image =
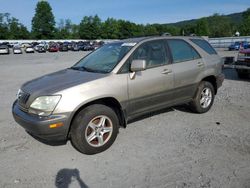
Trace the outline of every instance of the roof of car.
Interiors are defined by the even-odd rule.
[[[1,48],[8,48],[8,46],[6,45],[0,45]]]
[[[152,39],[203,39],[202,37],[192,36],[148,36],[150,37],[145,37],[133,38],[125,39],[120,41],[128,43],[138,43],[145,40]]]

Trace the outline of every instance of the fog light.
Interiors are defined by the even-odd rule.
[[[63,123],[61,121],[60,123],[52,124],[48,127],[52,128],[57,128],[63,126]]]

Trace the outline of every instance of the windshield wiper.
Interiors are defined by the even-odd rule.
[[[67,69],[77,70],[80,70],[81,72],[81,67],[71,67]]]
[[[81,71],[84,71],[98,73],[108,73],[106,71],[96,70],[94,70],[83,66],[81,67],[71,67],[70,69]]]
[[[70,69],[82,71],[93,72],[95,72],[93,70],[85,67],[70,67]]]

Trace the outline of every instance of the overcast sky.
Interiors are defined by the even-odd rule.
[[[211,15],[215,13],[224,14],[239,12],[243,11],[250,7],[250,0],[199,0],[201,1],[193,0],[170,0],[172,1],[164,0],[48,0],[53,10],[54,15],[57,22],[61,19],[71,19],[73,23],[78,24],[84,16],[94,15],[97,14],[103,21],[109,17],[112,17],[118,19],[123,19],[138,23],[146,24],[147,23],[169,23],[202,17]],[[13,16],[19,19],[21,23],[22,23],[30,29],[31,25],[31,20],[34,15],[36,4],[39,0],[0,0],[0,13],[9,13]]]

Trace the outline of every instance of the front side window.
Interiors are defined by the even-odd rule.
[[[146,60],[147,69],[148,68],[150,68],[159,66],[164,65],[169,63],[169,59],[166,53],[166,50],[165,45],[163,40],[155,40],[157,41],[153,41],[147,42],[138,47],[132,57],[133,60]]]
[[[131,43],[115,42],[117,43],[113,43],[107,44],[85,57],[72,67],[72,69],[76,69],[81,70],[92,72],[107,73],[111,72],[114,68],[119,62],[130,50],[135,44],[136,43]]]
[[[200,56],[192,46],[183,40],[179,39],[171,39],[167,41],[170,49],[172,53],[173,61],[175,63],[197,59],[201,58],[200,57]]]

